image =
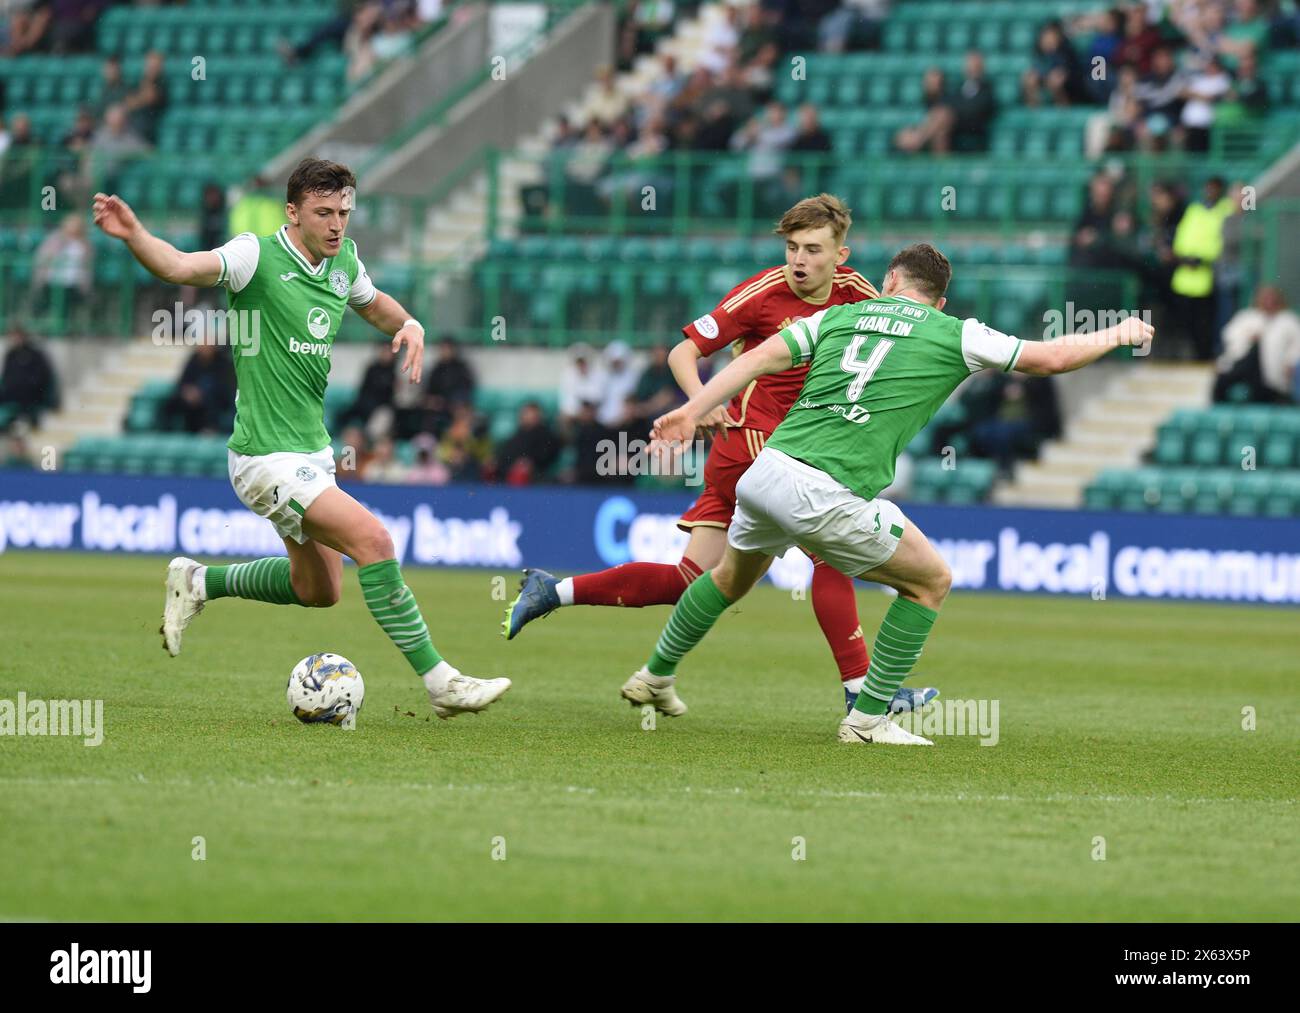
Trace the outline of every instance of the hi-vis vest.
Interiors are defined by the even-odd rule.
[[[1176,229],[1172,250],[1176,257],[1192,257],[1207,263],[1195,266],[1184,265],[1175,268],[1170,286],[1175,294],[1190,297],[1205,297],[1212,293],[1214,280],[1213,263],[1221,255],[1223,244],[1223,223],[1234,211],[1233,201],[1226,197],[1213,207],[1207,207],[1199,201],[1189,205]]]

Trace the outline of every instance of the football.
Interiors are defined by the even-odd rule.
[[[348,659],[333,653],[312,654],[298,662],[289,676],[286,693],[287,701],[295,716],[303,723],[328,723],[352,729],[364,699],[364,683],[360,672]]]

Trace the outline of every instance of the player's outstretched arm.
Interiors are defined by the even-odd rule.
[[[689,339],[683,339],[669,353],[668,364],[679,386],[689,399],[699,392],[704,385],[699,376],[699,362],[704,357],[697,345]],[[730,416],[724,404],[707,413],[700,423],[701,428],[717,432],[725,439],[727,435],[726,426],[735,422]]]
[[[208,287],[216,284],[221,274],[221,260],[217,253],[210,251],[187,253],[178,250],[168,242],[149,233],[126,202],[117,196],[95,193],[93,200],[93,222],[109,236],[123,241],[139,263],[159,279],[172,284]]]
[[[652,434],[655,439],[670,443],[676,442],[687,443],[693,438],[696,428],[712,409],[724,404],[760,376],[789,370],[793,364],[789,348],[780,334],[770,337],[760,345],[737,357],[718,373],[681,407],[657,419]]]
[[[1072,371],[1094,362],[1116,348],[1127,345],[1146,348],[1154,338],[1154,328],[1137,317],[1129,317],[1117,325],[1092,333],[1066,335],[1049,341],[1024,343],[1014,367],[1015,371],[1037,376],[1052,375]]]
[[[396,299],[381,291],[376,291],[376,297],[363,307],[356,307],[356,312],[374,327],[393,338],[392,349],[396,355],[404,344],[408,347],[401,369],[402,373],[409,373],[409,383],[418,384],[422,376],[422,364],[424,348],[424,327],[413,319]]]

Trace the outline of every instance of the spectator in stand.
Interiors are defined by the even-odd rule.
[[[922,79],[922,101],[928,113],[921,124],[902,128],[895,134],[894,143],[899,150],[911,152],[919,151],[928,146],[937,153],[943,153],[936,146],[948,144],[950,136],[950,124],[945,126],[943,120],[951,116],[947,106],[947,85],[942,69],[931,67],[924,72]]]
[[[383,11],[382,5],[375,2],[363,3],[343,32],[342,48],[347,60],[346,76],[349,83],[355,83],[366,77],[377,65],[377,56],[373,41],[380,28]]]
[[[1042,441],[1060,436],[1061,427],[1058,403],[1052,377],[1035,378],[987,371],[984,382],[990,387],[986,398],[987,412],[983,418],[971,418],[965,427],[970,439],[972,451],[979,456],[995,460],[1004,476],[1010,477],[1015,460],[1035,457]]]
[[[1119,70],[1119,79],[1108,98],[1103,151],[1110,152],[1133,151],[1137,146],[1138,135],[1142,119],[1142,106],[1137,94],[1138,75],[1135,67],[1125,66]]]
[[[686,400],[668,364],[669,348],[665,345],[656,345],[651,351],[651,361],[640,374],[633,392],[636,405],[636,415],[639,423],[650,424],[656,418]]]
[[[773,42],[766,42],[751,59],[736,67],[740,79],[746,87],[761,98],[771,98],[780,56],[779,47]]]
[[[15,153],[25,148],[39,149],[41,141],[33,134],[30,117],[23,113],[16,113],[10,120],[9,125],[7,150],[11,153]]]
[[[355,425],[368,429],[376,412],[383,408],[392,414],[395,383],[395,357],[390,340],[384,339],[374,343],[374,357],[365,370],[356,398],[350,406],[341,413],[336,422],[336,427],[343,428]]]
[[[455,344],[457,339],[446,333],[438,343],[438,361],[429,373],[429,395],[438,401],[433,407],[435,411],[446,411],[449,418],[456,405],[473,403],[474,391],[478,384],[471,366],[460,352],[460,346]]]
[[[23,435],[17,430],[4,436],[0,443],[0,469],[33,469],[35,465]]]
[[[591,94],[583,108],[588,118],[604,126],[612,125],[624,115],[628,106],[628,99],[619,89],[616,75],[613,68],[607,65],[603,65],[596,70],[596,81]]]
[[[698,65],[715,74],[720,73],[733,61],[740,41],[741,11],[737,6],[725,5],[721,11],[721,17],[706,18],[703,32],[699,42]]]
[[[791,152],[828,152],[832,150],[832,142],[830,136],[820,123],[816,107],[811,104],[805,104],[798,110],[798,132],[790,148]]]
[[[132,131],[152,146],[156,144],[159,125],[168,102],[167,86],[164,77],[164,62],[162,54],[157,51],[151,51],[146,56],[144,68],[140,82],[123,104],[129,115]]]
[[[373,451],[360,474],[360,480],[371,483],[400,484],[407,481],[409,469],[396,458],[395,445],[391,437],[383,436],[376,440]]]
[[[53,15],[49,37],[50,51],[57,55],[63,55],[89,52],[94,48],[95,36],[95,23],[105,8],[109,6],[110,0],[50,0],[49,5]]]
[[[633,369],[630,350],[624,342],[617,340],[610,343],[605,349],[603,390],[599,403],[598,416],[604,425],[615,425],[624,417],[624,401],[634,392],[639,374]]]
[[[518,429],[497,449],[496,460],[499,475],[508,484],[515,486],[533,484],[545,478],[547,472],[557,459],[560,451],[560,441],[547,424],[539,403],[530,400],[520,408],[518,416]]]
[[[1140,76],[1146,76],[1150,71],[1152,55],[1162,42],[1160,34],[1148,21],[1146,6],[1136,2],[1125,11],[1125,23],[1123,37],[1115,53],[1115,61],[1120,67],[1133,66]]]
[[[32,131],[30,119],[26,114],[18,113],[10,119],[4,151],[3,172],[0,172],[0,207],[10,208],[36,206],[39,201],[39,188],[42,182],[37,173],[38,165],[42,157],[42,145]]]
[[[134,156],[149,152],[149,146],[130,126],[127,111],[123,105],[118,104],[110,107],[106,112],[103,125],[96,131],[86,155],[87,163],[83,169],[83,177],[104,190],[109,191],[115,189],[114,177],[121,164]]]
[[[1223,223],[1238,210],[1237,200],[1226,196],[1226,182],[1216,175],[1205,183],[1201,200],[1189,204],[1176,230],[1173,247],[1176,265],[1171,282],[1173,309],[1182,335],[1190,341],[1195,358],[1199,361],[1209,361],[1214,358],[1215,331],[1215,266],[1223,251]]]
[[[1059,106],[1070,105],[1085,99],[1085,75],[1073,46],[1066,37],[1061,22],[1054,20],[1046,23],[1039,31],[1033,62],[1022,78],[1022,90],[1025,105],[1038,106],[1046,93],[1052,103]]]
[[[439,341],[438,359],[429,373],[425,406],[427,414],[424,430],[438,436],[445,430],[458,406],[473,403],[476,381],[472,368],[462,355],[455,339],[448,335]]]
[[[1142,277],[1144,282],[1144,291],[1139,303],[1151,306],[1162,323],[1172,304],[1172,275],[1176,266],[1173,253],[1173,244],[1178,224],[1185,210],[1185,203],[1178,189],[1166,181],[1158,181],[1149,188],[1150,209],[1147,226],[1139,239],[1137,247],[1143,259]]]
[[[987,80],[983,55],[973,50],[966,54],[963,66],[963,77],[949,101],[949,106],[952,111],[952,136],[951,147],[960,152],[984,152],[989,148],[988,133],[996,111],[996,100],[992,86]]]
[[[597,417],[597,404],[586,400],[581,405],[572,427],[572,442],[575,458],[572,480],[578,484],[589,485],[612,479],[618,481],[617,474],[611,476],[611,472],[626,474],[631,469],[617,466],[619,462],[614,455],[619,454],[618,435],[616,431],[600,423]],[[612,470],[609,466],[612,462],[616,465]]]
[[[161,406],[160,419],[165,429],[196,433],[217,433],[229,429],[228,420],[233,413],[235,385],[232,362],[222,346],[204,344],[196,347],[183,369],[173,393]]]
[[[455,410],[451,424],[437,445],[436,453],[439,460],[446,468],[451,482],[475,482],[481,480],[491,461],[491,448],[486,433],[469,406],[461,405]]]
[[[271,235],[285,222],[283,195],[282,191],[278,199],[273,193],[269,181],[261,175],[254,175],[241,191],[237,192],[231,208],[229,230],[231,235],[238,235],[244,232],[251,232],[257,236]]]
[[[951,93],[943,93],[943,73],[933,68],[927,71],[923,83],[923,94],[929,111],[925,120],[915,127],[903,128],[895,137],[895,144],[902,151],[913,152],[928,148],[934,154],[946,154],[953,150],[966,152],[985,151],[988,147],[988,132],[996,111],[996,100],[986,76],[983,56],[975,50],[966,54],[961,81]]]
[[[876,49],[881,37],[883,24],[889,13],[889,0],[844,0],[843,4],[823,17],[818,27],[819,47],[823,52],[840,53],[853,49]]]
[[[1086,15],[1076,20],[1071,27],[1071,32],[1092,31],[1081,69],[1083,73],[1083,83],[1089,100],[1095,103],[1105,103],[1110,97],[1118,78],[1117,71],[1122,68],[1119,56],[1124,39],[1124,12],[1117,7],[1090,16]]]
[[[99,94],[93,110],[96,117],[102,117],[110,106],[126,103],[132,91],[125,80],[120,59],[117,55],[110,55],[104,61],[101,67],[101,78]]]
[[[48,358],[42,350],[31,344],[29,336],[23,327],[15,327],[11,333],[0,373],[0,404],[14,409],[14,419],[24,418],[34,427],[39,426],[41,411],[56,404],[56,378]]]
[[[673,0],[634,0],[625,14],[619,31],[618,42],[619,65],[621,69],[631,70],[637,56],[653,53],[658,39],[672,32],[675,7]]]
[[[1233,20],[1225,27],[1218,49],[1222,64],[1231,71],[1236,71],[1246,55],[1257,56],[1268,48],[1272,34],[1269,21],[1258,0],[1235,0],[1233,7]]]
[[[1180,119],[1185,92],[1185,80],[1178,71],[1172,48],[1160,46],[1152,54],[1149,73],[1139,80],[1136,93],[1143,110],[1143,121],[1139,130],[1139,144],[1145,151],[1161,150],[1166,144],[1165,140]]]
[[[405,479],[408,484],[442,486],[453,480],[449,467],[438,458],[438,442],[426,433],[415,439],[415,463],[407,474]]]
[[[1224,126],[1238,125],[1261,118],[1268,112],[1270,105],[1270,96],[1267,84],[1259,78],[1257,58],[1253,50],[1248,50],[1240,57],[1231,88],[1216,108],[1216,122]]]
[[[1216,364],[1217,375],[1213,393],[1215,403],[1242,399],[1236,394],[1244,392],[1245,400],[1257,403],[1290,403],[1300,357],[1300,317],[1290,310],[1281,289],[1265,284],[1257,290],[1253,304],[1238,311],[1229,321],[1222,334],[1223,351]]]
[[[324,44],[336,49],[342,48],[346,34],[355,17],[360,17],[361,9],[375,7],[379,5],[361,0],[338,0],[334,17],[323,23],[299,45],[293,47],[285,40],[280,41],[277,48],[285,64],[293,64],[306,59]]]
[[[560,388],[560,412],[562,424],[567,425],[569,421],[577,417],[584,402],[600,403],[604,393],[604,372],[596,363],[593,350],[587,344],[579,343],[570,348],[570,360],[562,376]]]
[[[1180,115],[1180,147],[1185,150],[1199,152],[1207,151],[1209,147],[1210,130],[1215,120],[1215,104],[1228,94],[1232,85],[1231,79],[1214,55],[1206,59],[1203,66],[1188,77],[1184,93],[1184,102]]]
[[[199,249],[214,249],[224,244],[230,238],[227,229],[228,214],[224,192],[219,185],[209,181],[203,186],[198,227],[198,237]]]
[[[340,437],[341,448],[337,456],[336,477],[339,482],[361,481],[372,455],[369,442],[362,427],[351,425],[342,430]]]
[[[42,241],[35,252],[33,277],[35,301],[34,312],[43,313],[52,306],[60,312],[61,322],[66,322],[69,315],[77,311],[89,298],[93,281],[93,249],[86,236],[84,219],[78,214],[68,214],[57,229],[48,234]]]
[[[60,144],[64,151],[76,159],[84,155],[93,142],[94,135],[97,128],[94,116],[88,108],[83,107],[79,109],[71,129],[61,140]]]
[[[785,105],[774,100],[767,105],[762,116],[753,118],[732,137],[729,146],[732,151],[749,152],[748,173],[753,182],[761,183],[770,181],[779,176],[782,166],[782,154],[790,148],[798,133],[797,127],[790,121]]]

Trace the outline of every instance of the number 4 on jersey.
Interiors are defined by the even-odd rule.
[[[847,401],[855,402],[860,398],[866,386],[894,345],[893,341],[881,338],[864,361],[857,358],[863,344],[871,335],[857,333],[846,348],[840,363],[841,369],[855,375],[846,392]],[[846,420],[855,423],[864,423],[870,419],[870,413],[864,406],[853,404],[845,416]]]

